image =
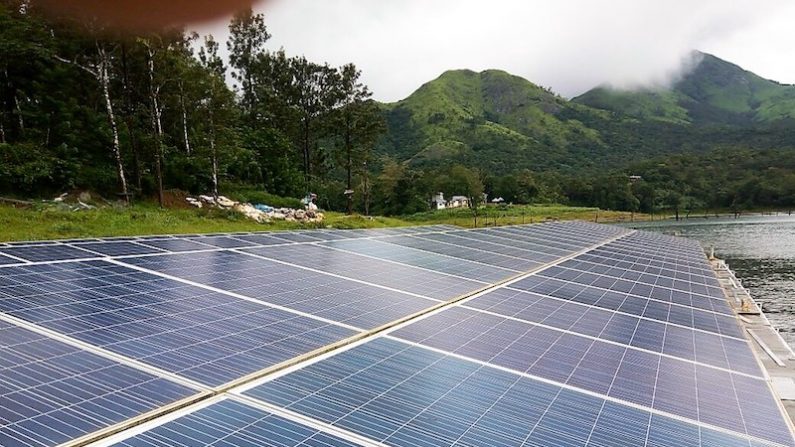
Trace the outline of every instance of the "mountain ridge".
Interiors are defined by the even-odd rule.
[[[597,169],[624,163],[629,159],[645,159],[667,153],[705,152],[717,144],[751,144],[765,148],[789,139],[778,134],[795,123],[795,87],[764,79],[736,65],[705,53],[696,53],[702,59],[669,88],[620,90],[598,87],[570,100],[523,78],[495,68],[478,72],[465,69],[449,70],[423,85],[403,100],[382,105],[389,131],[377,148],[378,153],[418,166],[459,162],[500,174],[520,169],[553,170]]]

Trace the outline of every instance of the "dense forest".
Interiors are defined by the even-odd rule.
[[[430,195],[437,191],[479,199],[483,192],[511,203],[555,202],[643,212],[671,211],[684,214],[719,208],[741,210],[757,207],[795,207],[795,163],[790,155],[795,143],[789,123],[780,121],[754,126],[713,123],[707,126],[667,119],[644,120],[603,105],[612,104],[608,92],[597,95],[604,109],[564,99],[525,80],[500,72],[456,72],[425,85],[412,96],[394,105],[375,102],[354,63],[339,67],[270,49],[266,18],[249,10],[237,14],[229,24],[230,36],[227,42],[177,29],[139,35],[125,34],[95,22],[41,14],[34,0],[0,0],[0,194],[13,197],[50,197],[71,189],[87,189],[119,201],[164,200],[174,189],[191,194],[228,194],[256,202],[317,193],[322,208],[393,215],[428,210]],[[221,46],[228,48],[228,59],[220,56]],[[678,109],[665,116],[681,116]]]

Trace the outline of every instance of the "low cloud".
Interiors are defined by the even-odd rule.
[[[338,65],[354,61],[379,100],[392,101],[404,98],[419,86],[449,69],[462,68],[481,70],[492,68],[505,69],[570,98],[602,83],[622,88],[666,85],[693,66],[690,50],[700,49],[739,64],[768,77],[785,76],[793,59],[788,44],[770,45],[765,35],[772,29],[778,41],[792,42],[795,33],[788,24],[795,22],[795,8],[785,0],[700,0],[671,0],[664,2],[648,0],[619,0],[605,1],[583,0],[495,0],[488,2],[469,0],[399,0],[383,1],[361,0],[277,0],[261,6],[273,37],[268,45],[273,49],[284,48],[290,54],[304,54],[310,59]],[[219,23],[204,30],[225,38],[225,26]],[[789,71],[790,81],[795,81],[795,72]]]

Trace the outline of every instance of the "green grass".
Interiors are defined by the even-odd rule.
[[[478,210],[477,226],[513,225],[527,223],[536,223],[551,220],[576,220],[595,221],[600,223],[648,220],[649,216],[642,214],[633,214],[626,212],[601,210],[597,208],[576,207],[554,204],[548,205],[502,206],[489,206]],[[416,225],[435,224],[449,224],[467,227],[475,227],[475,216],[471,209],[454,209],[425,212],[403,217],[404,220]]]
[[[461,209],[421,213],[400,218],[353,216],[332,212],[326,213],[326,220],[321,224],[303,224],[280,221],[264,224],[253,222],[234,212],[192,209],[162,209],[150,204],[138,204],[131,207],[110,207],[79,211],[41,205],[25,208],[0,205],[0,241],[18,241],[121,236],[285,230],[322,227],[341,228],[372,228],[414,225],[449,224],[471,227],[475,224],[471,210]],[[593,221],[598,214],[598,222],[629,221],[629,213],[599,211],[593,208],[582,208],[551,205],[543,206],[491,207],[479,211],[478,226],[494,225],[495,219],[498,225],[538,222],[549,219],[571,220],[576,219]],[[636,219],[643,220],[644,216],[636,215]]]
[[[266,224],[260,224],[250,220],[237,213],[214,210],[184,209],[160,209],[154,205],[140,204],[128,208],[114,207],[72,212],[68,210],[49,207],[16,208],[5,205],[0,206],[0,241],[17,241],[96,237],[227,232],[283,230],[318,227],[317,224],[304,224],[279,221]],[[337,213],[326,213],[326,220],[321,226],[340,228],[357,228],[407,225],[397,219],[352,217]]]

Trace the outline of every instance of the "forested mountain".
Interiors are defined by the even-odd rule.
[[[595,88],[572,100],[576,103],[627,115],[640,119],[682,124],[707,125],[726,125],[747,127],[787,120],[795,123],[795,86],[782,84],[765,79],[738,66],[709,54],[695,51],[690,56],[692,68],[668,88],[650,88],[631,91],[602,87]]]

